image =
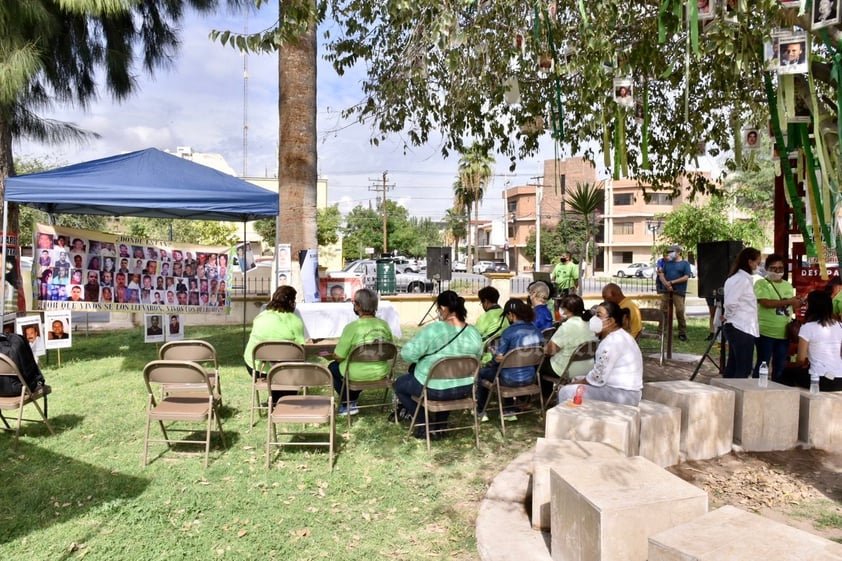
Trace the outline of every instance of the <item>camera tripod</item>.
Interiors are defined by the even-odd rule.
[[[723,312],[723,293],[721,289],[715,292],[714,296],[716,303],[716,307],[720,320],[717,326],[714,334],[701,358],[697,364],[689,380],[694,381],[705,360],[709,360],[719,371],[721,375],[725,365],[726,355],[726,347],[727,343],[723,334],[723,325],[721,319]],[[718,340],[720,342],[719,361],[718,364],[711,355],[711,351]]]
[[[441,279],[439,275],[435,275],[431,280],[436,284],[436,296],[428,309],[417,325],[422,326],[428,319],[435,320],[436,316],[432,314],[436,307],[438,297],[441,293]]]

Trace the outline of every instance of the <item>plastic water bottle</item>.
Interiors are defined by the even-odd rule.
[[[583,396],[586,389],[584,384],[580,384],[577,388],[572,402],[576,405],[581,405],[583,401]]]
[[[811,375],[810,393],[813,394],[817,394],[820,392],[819,387],[819,381],[818,377],[812,377]]]
[[[758,381],[758,386],[762,388],[768,387],[768,378],[769,372],[768,367],[765,361],[760,364],[758,372],[759,376]]]

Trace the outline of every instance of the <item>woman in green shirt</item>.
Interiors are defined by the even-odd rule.
[[[757,377],[760,364],[766,362],[773,381],[780,382],[785,367],[789,361],[789,343],[786,332],[787,326],[791,319],[793,309],[801,306],[804,302],[795,296],[795,291],[791,283],[782,279],[786,269],[784,257],[777,254],[770,254],[765,261],[766,277],[754,283],[754,290],[758,305],[759,337],[756,341],[757,359],[752,376]]]
[[[430,370],[434,363],[443,357],[464,356],[473,356],[479,359],[483,349],[482,337],[475,327],[466,324],[467,312],[464,301],[456,292],[450,290],[440,293],[436,300],[439,320],[427,326],[408,342],[401,351],[401,358],[409,364],[415,364],[414,372],[410,372],[396,379],[393,387],[395,395],[400,402],[399,417],[409,419],[414,415],[417,405],[412,396],[420,396]],[[472,394],[473,378],[446,380],[433,380],[428,386],[428,395],[432,400],[454,400],[464,398]],[[439,429],[446,427],[449,412],[430,413],[431,426],[437,424]],[[416,438],[427,438],[422,427],[413,433]]]
[[[253,352],[258,343],[265,341],[276,340],[292,341],[301,344],[305,343],[303,320],[294,314],[297,292],[292,286],[281,286],[275,292],[264,310],[257,315],[253,321],[252,330],[243,357],[249,375],[253,375]],[[273,403],[284,395],[295,395],[295,391],[272,391],[272,398]]]

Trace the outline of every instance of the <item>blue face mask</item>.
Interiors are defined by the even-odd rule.
[[[677,253],[675,252],[670,252],[668,255],[670,260],[675,260],[677,256]]]

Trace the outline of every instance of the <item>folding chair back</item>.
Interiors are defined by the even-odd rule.
[[[559,376],[553,375],[543,375],[542,379],[552,383],[553,384],[552,395],[556,395],[559,388],[570,381],[569,373],[571,366],[575,363],[589,361],[592,366],[598,345],[598,341],[587,341],[578,345],[572,354],[563,372]],[[548,404],[550,400],[548,397]]]
[[[657,341],[658,345],[659,359],[659,365],[663,364],[665,353],[665,339],[666,315],[662,310],[655,308],[641,308],[640,310],[643,327],[637,338],[638,343],[642,340],[652,340]]]
[[[270,398],[266,377],[273,364],[284,362],[305,361],[305,351],[303,346],[293,341],[277,340],[259,342],[253,350],[252,357],[253,370],[252,375],[252,390],[250,420],[252,426],[254,426],[255,411],[268,410]],[[260,392],[267,392],[267,405],[262,405],[260,401]]]
[[[203,365],[213,386],[218,394],[221,394],[221,386],[219,378],[219,370],[217,356],[215,349],[211,344],[201,340],[183,340],[167,342],[159,349],[159,360],[172,360],[191,361]],[[184,388],[165,385],[164,392],[180,391]]]
[[[527,397],[537,395],[539,399],[540,409],[526,409],[522,411],[513,411],[509,414],[518,415],[535,411],[542,415],[544,414],[544,404],[538,374],[538,367],[544,359],[545,353],[543,346],[528,346],[513,349],[507,352],[498,366],[494,382],[482,379],[481,383],[489,390],[489,399],[487,403],[491,402],[492,397],[496,393],[502,433],[505,437],[505,422],[503,406],[503,400],[507,398]],[[501,381],[501,373],[504,368],[520,368],[523,367],[531,367],[535,370],[533,378],[530,384],[515,387],[503,385]]]
[[[445,432],[473,428],[475,435],[476,446],[479,447],[479,427],[476,406],[476,381],[480,365],[480,360],[473,356],[457,356],[442,358],[436,361],[431,367],[420,396],[412,399],[419,404],[410,424],[410,435],[416,427],[425,426],[428,453],[431,450],[429,412],[453,411],[466,409],[470,410],[473,418],[473,425],[458,426],[441,429],[436,429],[436,432]],[[428,387],[431,380],[446,380],[465,379],[470,378],[471,393],[469,397],[452,400],[431,400],[428,395]],[[424,422],[416,424],[416,419],[421,408],[424,409]]]
[[[268,389],[285,389],[292,386],[308,389],[322,388],[327,394],[288,395],[281,397],[268,415],[266,446],[266,468],[271,464],[271,446],[328,446],[330,470],[332,471],[335,445],[335,401],[333,395],[333,380],[330,371],[322,364],[303,362],[283,362],[272,365],[267,376]],[[282,442],[278,440],[278,434],[290,436],[304,435],[313,436],[308,432],[278,432],[277,425],[294,423],[306,424],[329,424],[329,436],[327,441],[296,440]]]
[[[554,326],[543,329],[541,333],[545,344],[550,341],[550,340],[557,330],[559,326],[555,325]]]
[[[387,404],[388,391],[392,387],[394,379],[394,367],[398,354],[398,348],[394,343],[386,341],[375,341],[357,344],[349,354],[345,367],[344,376],[345,402],[350,403],[350,391],[363,391],[369,389],[384,389],[383,402],[365,405],[357,405],[357,409],[376,407],[382,407]],[[350,379],[350,371],[352,363],[372,363],[381,362],[387,363],[387,371],[385,377],[379,380],[363,381],[355,381]],[[351,415],[349,410],[347,416],[349,431],[351,427]],[[392,407],[395,412],[395,418],[397,423],[396,404],[393,399]]]
[[[148,464],[148,450],[150,442],[164,442],[169,446],[176,444],[205,444],[205,468],[208,464],[211,434],[215,420],[223,445],[226,446],[218,409],[220,401],[204,368],[195,362],[174,360],[158,360],[147,363],[143,372],[144,380],[147,390],[147,414],[143,458],[143,466]],[[165,426],[165,420],[172,423],[181,422],[205,423],[206,427],[204,441],[171,438],[167,432],[194,432],[194,430]],[[184,387],[185,391],[167,393],[162,399],[156,400],[153,385],[172,387]],[[163,434],[163,439],[150,439],[150,427],[153,420],[158,422]]]
[[[47,395],[51,393],[51,387],[47,385],[40,385],[35,392],[31,391],[27,385],[25,380],[14,361],[6,355],[0,353],[0,377],[16,378],[21,386],[21,394],[14,396],[0,396],[0,417],[6,430],[15,430],[13,449],[17,448],[22,421],[36,422],[43,421],[51,435],[55,433],[47,417]],[[30,403],[38,410],[41,419],[27,419],[23,417],[23,408]],[[3,410],[18,410],[16,426],[12,429],[3,413]],[[37,401],[43,398],[43,410]]]

